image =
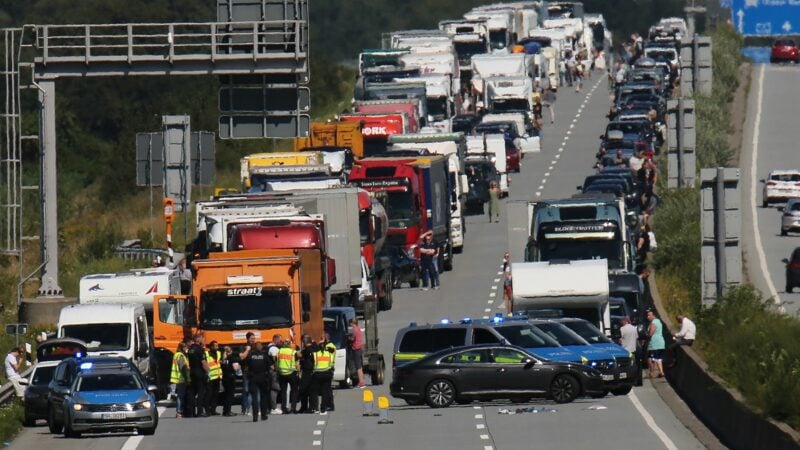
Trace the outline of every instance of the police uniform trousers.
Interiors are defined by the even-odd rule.
[[[209,380],[208,384],[208,388],[206,404],[207,409],[206,411],[210,414],[215,414],[216,412],[221,382],[220,378],[213,380]]]
[[[326,370],[324,371],[315,371],[313,374],[313,378],[311,400],[311,407],[314,411],[318,409],[321,411],[330,410],[334,410],[332,384],[333,376],[333,370]],[[317,408],[320,397],[321,395],[321,404],[319,404],[319,408]]]
[[[253,373],[251,372],[249,380],[249,388],[251,397],[253,420],[255,421],[259,414],[259,406],[262,418],[267,418],[270,411],[270,400],[271,378],[269,372],[259,373]]]
[[[313,379],[313,370],[304,370],[301,371],[299,387],[299,399],[301,411],[308,412],[312,410],[311,398]]]
[[[286,404],[288,399],[290,405],[290,411],[295,412],[297,411],[297,405],[299,397],[299,392],[298,387],[300,383],[300,379],[296,371],[288,375],[278,375],[278,379],[280,387],[280,391],[278,401],[281,409],[285,412],[287,408]],[[287,388],[289,396],[287,400]]]
[[[188,391],[187,392],[187,416],[189,417],[202,415],[207,409],[206,399],[207,401],[208,382],[207,375],[198,373],[192,373]]]

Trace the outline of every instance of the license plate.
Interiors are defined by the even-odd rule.
[[[602,375],[602,380],[605,381],[613,381],[614,379],[614,375]]]
[[[122,420],[126,418],[126,413],[122,412],[114,412],[112,413],[106,413],[102,414],[102,419],[109,420]]]
[[[619,378],[622,379],[626,379],[627,377],[627,373],[623,372],[622,371],[619,375]]]

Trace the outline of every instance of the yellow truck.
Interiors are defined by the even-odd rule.
[[[361,159],[364,155],[364,142],[360,123],[354,122],[313,122],[310,128],[310,136],[306,138],[296,138],[294,142],[295,151],[305,151],[304,149],[313,149],[316,147],[337,147],[350,149],[355,159]]]
[[[324,164],[324,158],[322,152],[280,152],[258,153],[246,156],[240,160],[240,174],[243,190],[247,191],[251,185],[250,174],[253,169],[265,167],[288,166],[319,166]]]

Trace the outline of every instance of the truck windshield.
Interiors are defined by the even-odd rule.
[[[200,320],[202,328],[220,330],[251,329],[253,328],[264,329],[287,327],[293,324],[292,304],[290,293],[284,289],[264,289],[260,287],[253,288],[232,288],[205,292],[201,295]]]
[[[324,315],[323,317],[324,331],[329,334],[331,342],[338,348],[344,348],[347,343],[346,340],[346,330],[343,330],[340,326],[341,322],[337,320],[337,316],[332,316]]]
[[[504,99],[502,100],[494,100],[492,103],[492,108],[494,113],[518,112],[522,111],[526,111],[526,112],[530,110],[527,99]]]
[[[506,29],[502,29],[500,30],[494,30],[489,32],[489,35],[492,49],[503,49],[507,47],[507,36]]]
[[[446,97],[427,97],[426,101],[426,105],[427,109],[429,115],[432,116],[434,121],[438,121],[445,120],[448,115],[448,103]]]
[[[622,249],[619,240],[569,239],[555,239],[551,238],[546,240],[540,248],[538,261],[565,260],[574,260],[607,259],[609,269],[617,269],[621,268],[622,254]]]
[[[412,225],[415,218],[413,197],[411,192],[387,192],[386,210],[390,228],[406,228]]]
[[[539,329],[555,340],[563,346],[586,345],[588,344],[569,329],[562,325],[557,323],[541,323],[534,325]]]
[[[472,41],[470,42],[454,42],[454,46],[459,58],[459,64],[470,64],[472,55],[486,53],[486,44],[482,41]]]
[[[61,337],[66,337],[78,339],[87,343],[87,347],[91,352],[100,351],[124,351],[130,349],[131,325],[126,323],[94,323],[89,324],[65,325],[61,327]]]
[[[555,347],[559,347],[559,343],[541,331],[529,325],[520,325],[518,326],[509,326],[495,327],[496,331],[506,339],[509,344],[524,348],[532,348]]]

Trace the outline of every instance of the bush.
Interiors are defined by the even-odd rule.
[[[13,401],[8,405],[0,407],[0,442],[2,442],[4,446],[18,433],[22,425],[24,411],[19,401]]]

